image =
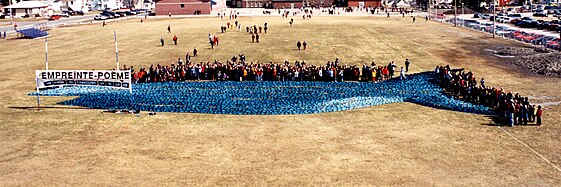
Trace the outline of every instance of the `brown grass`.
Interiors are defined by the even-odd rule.
[[[155,116],[140,117],[108,114],[100,114],[99,110],[47,109],[40,111],[15,109],[7,107],[34,106],[36,98],[27,96],[34,88],[34,70],[44,68],[44,44],[42,39],[1,41],[0,118],[0,180],[1,186],[16,185],[169,185],[310,185],[493,186],[554,186],[561,183],[561,172],[499,129],[485,116],[433,109],[409,103],[399,103],[349,111],[309,115],[249,116],[160,113]],[[306,21],[296,18],[295,25],[289,28],[287,18],[253,18],[240,19],[244,26],[269,22],[270,32],[261,36],[261,44],[251,44],[248,33],[233,31],[219,35],[221,44],[213,50],[208,49],[207,34],[219,32],[219,26],[227,22],[214,18],[149,20],[142,26],[138,20],[110,23],[108,27],[93,25],[53,29],[49,38],[50,69],[110,69],[115,68],[113,30],[118,33],[121,64],[147,67],[153,63],[170,64],[196,47],[201,51],[197,61],[226,60],[239,53],[245,53],[249,61],[274,62],[301,60],[316,64],[339,58],[345,63],[359,65],[373,61],[385,64],[394,59],[400,66],[406,58],[412,59],[414,72],[431,70],[437,65],[451,64],[455,67],[464,67],[487,79],[489,83],[530,96],[546,96],[553,101],[561,100],[559,91],[560,79],[533,75],[521,69],[504,65],[499,59],[485,54],[483,49],[502,44],[519,45],[482,34],[437,23],[420,21],[414,24],[408,18],[318,17]],[[547,106],[542,127],[520,126],[505,129],[556,165],[560,166],[561,106]],[[55,97],[42,97],[42,104],[49,106],[69,98]],[[304,51],[294,50],[297,40],[307,40],[310,49]],[[169,45],[174,34],[179,36],[179,46]],[[159,37],[165,37],[168,45],[159,47]],[[172,25],[172,35],[166,32],[167,25]],[[538,103],[547,100],[533,100]]]

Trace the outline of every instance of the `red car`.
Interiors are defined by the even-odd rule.
[[[58,20],[63,16],[59,15],[52,15],[49,19],[49,21]]]

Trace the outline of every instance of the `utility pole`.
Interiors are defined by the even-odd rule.
[[[46,70],[50,69],[48,67],[48,36],[46,36],[45,39],[45,60]]]
[[[432,0],[428,0],[428,7],[427,5],[428,11],[428,17],[430,20],[431,15],[431,11],[432,7],[431,9]]]
[[[462,9],[462,17],[464,14],[464,3],[463,2],[461,3]],[[466,26],[464,24],[465,20],[463,18],[462,20],[462,26]]]
[[[495,5],[496,7],[496,0],[493,0],[493,38],[495,38],[496,28],[495,24],[496,16],[495,12],[496,8]]]
[[[115,52],[116,56],[116,65],[117,69],[115,70],[119,71],[120,65],[119,67],[118,54],[118,46],[116,32],[115,30],[114,33],[115,44],[116,50]]]
[[[454,0],[454,26],[457,27],[457,0]]]

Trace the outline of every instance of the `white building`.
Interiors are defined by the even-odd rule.
[[[122,4],[120,0],[90,0],[90,1],[86,3],[90,10],[97,10],[101,11],[107,9],[115,10],[116,9],[120,9],[122,6]]]
[[[23,1],[18,3],[17,3],[4,7],[4,11],[8,16],[11,11],[11,15],[15,17],[22,17],[27,15],[31,17],[37,15],[40,17],[46,16],[48,13],[48,9],[49,5],[45,2],[41,1]]]
[[[155,9],[155,2],[152,0],[122,0],[122,7],[125,8],[130,8],[134,7],[136,9]]]
[[[77,11],[81,11],[85,13],[89,11],[88,5],[87,4],[87,0],[63,0],[63,4],[64,6],[69,8],[72,10]]]

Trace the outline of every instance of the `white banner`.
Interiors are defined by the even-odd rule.
[[[58,86],[103,86],[116,88],[121,89],[132,89],[131,80],[132,76],[130,71],[121,71],[99,70],[36,70],[37,84],[37,88],[44,88]]]

